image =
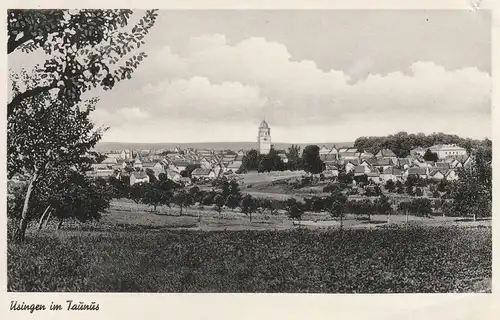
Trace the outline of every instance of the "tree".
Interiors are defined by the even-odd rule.
[[[126,27],[132,14],[132,10],[30,10],[17,9],[8,11],[8,54],[18,50],[30,53],[41,49],[49,57],[43,67],[38,67],[37,72],[41,74],[42,78],[36,86],[30,87],[23,91],[13,90],[12,100],[7,104],[7,113],[8,117],[21,107],[24,101],[44,93],[55,92],[59,101],[63,104],[73,105],[80,102],[82,94],[94,87],[100,86],[107,90],[111,89],[118,81],[130,78],[132,73],[146,56],[143,52],[131,56],[127,59],[129,53],[138,49],[144,42],[144,38],[154,24],[157,16],[156,10],[148,10],[145,14],[129,32],[120,29]]]
[[[344,210],[346,202],[347,202],[347,196],[343,195],[340,189],[336,188],[337,189],[333,189],[329,197],[327,197],[325,206],[332,217],[340,218],[340,227],[342,230],[343,226]]]
[[[91,162],[86,155],[100,139],[104,129],[96,130],[89,116],[97,100],[93,99],[80,106],[69,108],[46,94],[40,94],[24,101],[23,108],[9,117],[7,125],[7,160],[8,176],[12,177],[15,173],[29,174],[30,178],[26,192],[24,207],[21,216],[19,230],[19,238],[23,240],[28,220],[27,214],[29,210],[30,200],[37,183],[59,167],[72,168],[80,172],[89,170]]]
[[[379,214],[387,214],[388,216],[388,223],[390,223],[390,217],[392,213],[392,206],[390,202],[389,201],[388,197],[382,194],[376,201],[375,203],[376,209]]]
[[[438,157],[437,153],[432,152],[430,149],[426,149],[428,150],[425,152],[423,157],[425,161],[431,161],[435,162],[438,161],[439,157]]]
[[[452,188],[453,205],[452,210],[462,216],[472,215],[475,222],[478,217],[491,216],[492,212],[492,173],[491,162],[492,156],[491,147],[480,147],[474,154],[474,160],[469,168],[463,168],[458,172],[459,179]]]
[[[302,216],[304,212],[302,205],[294,198],[287,199],[286,210],[290,219],[299,221],[299,228]]]
[[[253,149],[251,149],[243,156],[242,160],[242,164],[240,167],[240,169],[247,172],[250,171],[255,171],[258,169],[259,165],[259,155],[257,150]]]
[[[154,211],[156,212],[157,206],[161,204],[167,204],[165,200],[164,193],[162,189],[160,187],[158,182],[153,182],[155,183],[151,183],[143,185],[142,192],[141,202],[142,202],[147,205],[153,206]]]
[[[396,186],[393,180],[391,179],[390,179],[386,182],[385,187],[385,189],[390,192],[394,192],[394,191],[396,187]]]
[[[320,148],[316,145],[309,145],[304,148],[302,156],[303,165],[305,171],[314,174],[318,174],[324,171],[325,167],[324,162],[320,159],[319,152]]]
[[[241,210],[244,214],[249,216],[250,221],[252,221],[252,213],[256,211],[257,209],[256,202],[254,198],[250,195],[246,195],[242,198],[241,203]]]
[[[415,191],[415,195],[418,197],[422,197],[423,196],[423,192],[421,188],[419,187],[417,187]]]
[[[239,206],[240,200],[238,196],[233,194],[229,194],[226,198],[225,202],[225,206],[233,210]]]
[[[183,212],[183,208],[187,208],[188,207],[193,203],[191,195],[187,192],[185,190],[181,189],[175,193],[172,199],[172,202],[178,206],[179,206],[180,210],[180,214],[182,217]]]
[[[293,145],[287,150],[286,154],[288,161],[286,165],[287,169],[292,171],[301,170],[303,169],[303,164],[300,152],[301,148],[297,145]]]
[[[60,229],[65,219],[72,217],[81,222],[85,222],[89,220],[99,220],[101,213],[105,211],[109,206],[112,193],[110,187],[104,180],[92,179],[76,172],[71,172],[67,177],[49,197],[49,203],[54,209],[54,216],[59,219],[58,229]]]
[[[223,207],[225,203],[225,200],[222,195],[218,194],[213,198],[213,202],[215,205],[216,210],[219,214],[220,215]]]
[[[128,197],[135,202],[137,206],[141,201],[143,197],[145,188],[144,183],[135,183],[130,187]]]

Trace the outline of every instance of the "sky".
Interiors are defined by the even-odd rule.
[[[162,10],[143,47],[148,57],[129,80],[120,82],[110,91],[94,90],[90,94],[101,98],[92,116],[96,124],[110,126],[102,140],[113,142],[187,142],[256,141],[258,125],[264,119],[270,124],[272,141],[295,143],[352,141],[361,136],[387,135],[402,131],[413,133],[446,132],[479,139],[491,136],[491,18],[488,11],[321,10],[221,11],[198,10],[178,11]],[[36,61],[35,56],[16,52],[9,55],[9,67],[14,69],[27,66]]]

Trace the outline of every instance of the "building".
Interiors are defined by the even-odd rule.
[[[385,182],[389,181],[387,180],[398,181],[402,179],[402,170],[399,169],[394,167],[387,167],[380,175],[380,179]]]
[[[270,152],[271,148],[271,138],[270,129],[266,121],[264,119],[260,124],[259,128],[257,142],[258,140],[258,149],[260,154],[267,154]]]
[[[213,170],[207,169],[197,168],[191,173],[192,178],[203,179],[214,179],[216,176],[215,172]]]
[[[396,164],[398,159],[397,157],[392,150],[386,149],[382,149],[374,156],[378,159],[391,159],[393,164]]]
[[[418,147],[411,150],[410,151],[410,155],[413,157],[423,157],[426,151],[427,150],[421,147]]]
[[[135,171],[130,174],[130,185],[133,185],[137,183],[149,183],[150,179],[148,175],[143,171],[139,171],[137,172]]]
[[[467,150],[454,144],[440,144],[430,147],[430,151],[437,154],[439,159],[444,159],[450,156],[463,156],[467,155]]]

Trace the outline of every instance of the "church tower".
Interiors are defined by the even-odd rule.
[[[266,121],[264,119],[259,126],[258,137],[258,150],[260,154],[267,154],[270,152],[271,146],[271,140],[270,129]]]

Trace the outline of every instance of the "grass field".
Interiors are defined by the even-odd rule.
[[[422,292],[479,292],[491,290],[491,220],[470,221],[448,217],[427,218],[410,216],[408,225],[404,215],[392,215],[389,224],[385,215],[373,215],[370,221],[349,214],[344,221],[344,230],[339,230],[339,223],[325,213],[305,213],[300,228],[287,218],[283,211],[275,214],[255,213],[252,220],[237,210],[225,210],[220,214],[209,208],[187,208],[181,217],[178,207],[160,207],[156,213],[149,207],[126,199],[114,200],[110,209],[99,222],[88,223],[66,222],[61,230],[56,230],[56,220],[49,224],[48,228],[38,231],[31,227],[25,244],[8,243],[8,291],[147,292],[321,292],[325,293]]]
[[[135,226],[103,230],[43,232],[29,237],[26,244],[8,244],[8,291],[138,292],[321,292],[328,293],[419,292],[461,292],[489,290],[491,276],[491,228],[425,227],[362,230],[348,229],[343,231],[328,229],[323,232],[303,229],[276,231],[201,231],[153,229]]]

